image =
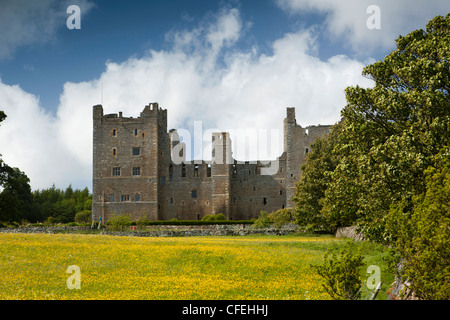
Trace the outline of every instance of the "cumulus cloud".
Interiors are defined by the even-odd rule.
[[[450,2],[447,0],[422,0],[413,2],[408,0],[344,0],[340,1],[332,0],[277,0],[278,5],[287,12],[291,14],[306,14],[312,12],[316,12],[325,14],[325,27],[331,41],[344,39],[358,53],[366,53],[377,49],[386,50],[393,49],[395,45],[394,40],[400,35],[404,35],[415,29],[425,28],[426,22],[438,15],[446,15],[450,10]],[[367,19],[374,13],[371,11],[367,12],[367,8],[372,5],[376,5],[380,8],[381,30],[367,28]]]
[[[16,167],[25,172],[30,179],[33,188],[48,188],[53,184],[67,186],[71,183],[78,185],[82,183],[86,184],[90,168],[77,160],[66,147],[71,141],[63,141],[58,135],[58,121],[42,109],[36,96],[26,92],[17,85],[12,86],[4,84],[0,81],[0,109],[6,113],[7,117],[0,125],[0,150],[2,154],[2,158],[9,166]]]
[[[59,107],[55,119],[42,111],[38,99],[17,87],[0,84],[0,105],[10,117],[0,128],[0,144],[6,163],[23,169],[30,177],[33,188],[43,187],[59,182],[81,187],[91,184],[92,148],[92,106],[102,101],[105,113],[123,112],[124,116],[138,116],[146,104],[157,101],[162,108],[168,109],[168,128],[184,128],[192,131],[195,121],[202,121],[203,132],[213,128],[221,130],[258,130],[264,133],[273,130],[279,133],[278,140],[257,150],[257,154],[236,151],[234,155],[238,160],[271,159],[282,154],[282,125],[287,106],[296,107],[297,122],[303,126],[314,124],[332,124],[339,120],[341,108],[345,105],[344,89],[351,85],[371,86],[372,82],[360,76],[364,63],[343,55],[337,55],[325,61],[319,59],[313,53],[319,50],[314,30],[302,30],[286,34],[273,42],[271,55],[260,53],[257,48],[239,49],[234,45],[245,33],[245,26],[236,8],[221,10],[212,22],[202,23],[192,30],[172,31],[167,35],[168,51],[151,51],[142,58],[133,57],[123,62],[106,62],[104,72],[96,79],[79,83],[66,82],[61,94]],[[195,159],[203,156],[195,153]]]
[[[0,34],[0,59],[10,58],[19,47],[36,44],[41,45],[52,40],[58,28],[65,28],[67,16],[66,9],[69,5],[74,4],[80,6],[82,15],[86,14],[94,5],[86,0],[67,0],[63,1],[53,0],[39,0],[35,1],[25,0],[2,0],[0,3],[0,30],[2,30]]]

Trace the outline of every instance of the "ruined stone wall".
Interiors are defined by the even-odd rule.
[[[239,220],[259,217],[260,211],[270,212],[287,207],[292,207],[291,198],[295,191],[295,185],[301,174],[300,166],[304,163],[313,141],[329,131],[330,126],[312,126],[303,128],[296,123],[294,108],[287,108],[287,116],[284,122],[284,153],[270,163],[260,162],[240,162],[232,158],[230,134],[226,132],[213,132],[212,137],[212,161],[201,161],[186,162],[182,144],[175,129],[167,133],[167,111],[160,108],[156,102],[145,107],[138,118],[126,118],[119,114],[104,115],[102,106],[94,106],[93,191],[93,220],[101,216],[104,222],[113,214],[131,214],[133,219],[144,216],[151,220],[167,220],[175,218],[182,220],[193,220],[200,219],[207,214],[224,214],[228,219]],[[178,156],[175,162],[173,155]]]
[[[212,178],[208,176],[208,163],[204,162],[200,164],[195,164],[191,163],[183,164],[177,164],[169,163],[161,172],[164,182],[161,186],[162,197],[159,203],[161,207],[159,220],[169,220],[175,218],[182,220],[195,220],[200,219],[207,214],[211,214],[212,210],[212,199],[211,195],[212,183]]]
[[[277,164],[279,168],[277,173],[273,175],[265,175],[261,174],[261,170],[266,166],[260,162],[253,164],[248,162],[238,163],[232,167],[231,188],[231,215],[232,219],[238,220],[256,218],[259,216],[261,211],[271,212],[286,207],[286,199],[285,176],[284,172],[285,168],[285,160],[279,158]]]
[[[301,175],[301,166],[305,164],[307,155],[311,150],[311,145],[317,138],[326,134],[330,131],[331,126],[325,125],[302,127],[296,123],[295,112],[295,108],[287,108],[287,116],[284,121],[284,151],[286,154],[286,184],[287,206],[289,209],[294,205],[291,199],[294,194],[296,189],[295,186]]]

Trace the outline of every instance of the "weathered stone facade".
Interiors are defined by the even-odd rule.
[[[292,206],[291,198],[295,190],[295,184],[301,173],[300,166],[304,163],[311,144],[316,138],[328,132],[331,126],[311,126],[303,128],[295,122],[295,108],[287,108],[287,117],[284,121],[284,153],[271,163],[259,161],[253,162],[241,162],[232,158],[231,146],[232,140],[227,132],[216,132],[212,134],[212,157],[210,161],[183,161],[186,155],[176,130],[167,131],[167,111],[160,108],[156,102],[145,107],[138,118],[123,117],[121,113],[104,115],[102,105],[93,106],[93,217],[96,221],[100,216],[104,222],[113,214],[131,214],[133,219],[144,216],[151,220],[168,220],[174,218],[181,220],[199,220],[205,215],[222,213],[229,219],[238,220],[258,217],[262,210],[269,212]]]

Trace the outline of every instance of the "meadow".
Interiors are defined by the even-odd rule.
[[[314,237],[282,236],[160,237],[127,237],[80,234],[12,234],[0,233],[0,299],[201,299],[315,299],[330,299],[321,287],[322,279],[310,265],[320,264],[327,248],[339,248],[346,245],[346,241],[329,236]],[[367,264],[378,264],[382,269],[382,280],[386,275],[382,257],[385,253],[378,247],[367,248]],[[80,268],[80,289],[68,289],[67,280],[72,274],[66,271],[72,264]]]

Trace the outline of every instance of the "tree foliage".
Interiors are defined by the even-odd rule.
[[[425,172],[426,184],[426,191],[418,195],[413,196],[412,201],[403,200],[392,206],[387,218],[387,228],[397,235],[396,247],[403,259],[403,266],[401,270],[402,277],[409,280],[411,288],[420,299],[437,299],[450,300],[450,294],[450,171],[450,148],[446,148],[436,156],[434,165],[429,167]]]
[[[360,246],[356,252],[349,241],[347,248],[340,250],[338,254],[334,251],[328,250],[324,257],[323,265],[314,266],[320,276],[324,278],[325,281],[323,287],[328,294],[335,300],[358,300],[361,296],[361,290],[362,281],[360,269],[364,265],[363,260],[364,259],[361,253],[361,248]]]
[[[450,150],[449,146],[450,138],[450,13],[445,17],[437,16],[427,24],[426,30],[417,30],[396,40],[397,48],[384,59],[364,68],[363,75],[375,82],[371,88],[351,87],[345,89],[347,104],[342,111],[342,119],[339,129],[333,128],[330,134],[313,145],[293,199],[298,222],[333,231],[338,227],[356,224],[367,239],[390,245],[402,259],[401,275],[406,277],[417,297],[428,299],[449,299],[450,295],[450,214]],[[334,266],[329,261],[328,270]]]
[[[31,222],[44,221],[51,217],[54,222],[66,223],[75,221],[75,217],[78,212],[86,211],[91,211],[92,207],[92,197],[87,187],[82,190],[77,189],[75,190],[70,186],[64,190],[57,188],[54,185],[50,188],[33,191],[33,209],[31,215],[27,220]]]
[[[396,234],[386,228],[386,218],[392,205],[404,200],[410,203],[413,197],[426,191],[425,170],[433,164],[434,156],[444,147],[449,145],[450,135],[450,99],[449,95],[450,79],[450,14],[445,17],[437,16],[427,24],[426,30],[417,30],[396,40],[397,48],[384,59],[364,68],[363,75],[375,81],[372,88],[350,87],[345,90],[347,103],[342,112],[343,121],[331,133],[313,145],[293,199],[298,222],[332,231],[341,226],[356,224],[368,239],[386,243],[395,240]]]

